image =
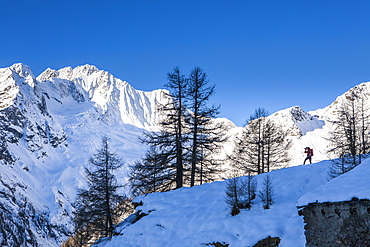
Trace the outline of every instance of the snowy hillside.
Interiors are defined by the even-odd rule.
[[[303,206],[307,205],[312,202],[330,202],[349,201],[353,198],[362,199],[370,199],[370,190],[368,182],[370,178],[370,159],[367,159],[360,165],[354,169],[338,177],[311,191],[303,196],[299,199],[298,206]]]
[[[354,196],[361,198],[370,198],[370,190],[367,185],[368,177],[362,174],[370,174],[370,159],[346,174],[328,181],[327,171],[330,161],[324,161],[311,165],[291,167],[270,172],[275,192],[274,199],[275,203],[267,210],[263,209],[261,200],[256,198],[251,209],[242,210],[240,214],[235,216],[230,216],[230,210],[224,200],[226,181],[212,183],[190,188],[184,188],[169,192],[144,195],[134,199],[138,203],[144,204],[136,208],[138,212],[148,214],[132,225],[129,219],[118,226],[116,231],[121,234],[110,241],[106,240],[96,245],[100,247],[143,246],[159,247],[164,246],[198,247],[217,242],[227,244],[231,247],[252,246],[260,240],[269,236],[282,238],[279,246],[286,247],[295,246],[293,247],[305,246],[304,228],[303,217],[299,216],[297,206],[306,205],[311,202],[320,201],[336,201],[349,200]],[[257,175],[258,185],[260,189],[266,174]]]
[[[144,195],[134,199],[138,203],[143,203],[136,210],[142,213],[148,214],[132,225],[128,220],[118,225],[117,232],[121,234],[110,241],[104,241],[96,246],[102,247],[141,246],[159,247],[164,246],[180,246],[185,247],[210,246],[206,244],[218,242],[227,244],[231,247],[252,246],[260,240],[269,236],[282,238],[279,246],[286,247],[292,246],[297,247],[305,245],[303,217],[298,215],[297,202],[306,195],[327,184],[335,183],[337,190],[348,187],[348,181],[340,177],[328,182],[327,169],[330,161],[323,161],[312,165],[291,167],[270,172],[270,176],[272,180],[275,193],[274,199],[275,203],[267,210],[262,208],[262,202],[258,197],[254,200],[252,208],[243,210],[236,216],[230,216],[230,210],[224,200],[226,181],[212,183],[190,188],[184,188],[169,192]],[[370,173],[370,160],[366,160],[363,164],[352,171]],[[267,174],[257,175],[258,186],[260,189]],[[319,192],[309,198],[314,202]],[[369,197],[369,188],[366,188],[366,193]],[[343,190],[341,194],[343,196],[347,192]]]

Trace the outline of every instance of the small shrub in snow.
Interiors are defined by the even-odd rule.
[[[274,237],[268,236],[268,237],[264,239],[259,241],[258,243],[253,246],[254,247],[267,247],[265,246],[272,247],[277,247],[280,243],[281,239],[278,237]]]
[[[230,245],[224,242],[213,242],[215,243],[206,244],[206,246],[210,246],[221,247],[227,247]]]
[[[233,216],[238,214],[240,211],[239,209],[242,205],[243,200],[241,199],[245,197],[245,192],[243,189],[241,185],[240,178],[233,178],[229,180],[228,179],[225,194],[226,192],[225,199],[226,203],[228,204],[232,211],[231,213]]]
[[[251,208],[252,204],[252,202],[255,198],[256,197],[257,185],[257,181],[254,176],[250,175],[248,175],[247,177],[246,175],[246,180],[244,184],[244,185],[246,192],[245,208]]]
[[[272,182],[269,173],[265,178],[263,183],[262,188],[259,192],[259,196],[261,199],[262,200],[264,209],[269,209],[270,207],[274,202],[273,197],[274,199],[274,191]]]
[[[235,178],[228,180],[226,189],[225,193],[226,193],[225,199],[226,203],[230,206],[232,216],[239,214],[241,209],[245,208],[250,209],[252,204],[252,200],[256,197],[256,190],[257,184],[256,179],[252,176],[246,176],[245,181],[241,178]]]

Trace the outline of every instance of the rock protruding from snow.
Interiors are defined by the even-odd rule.
[[[42,82],[47,80],[51,80],[53,78],[58,77],[59,74],[58,71],[54,70],[50,68],[47,68],[45,71],[40,74],[37,78],[38,81]]]

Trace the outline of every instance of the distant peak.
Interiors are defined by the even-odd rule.
[[[285,116],[290,115],[296,112],[306,112],[299,106],[294,106],[281,110],[278,111],[273,114],[271,114],[276,116],[279,115],[283,115]]]
[[[22,63],[16,63],[11,66],[10,65],[10,69],[14,71],[14,72],[18,74],[22,77],[25,78],[30,76],[33,79],[35,79],[35,77],[30,67],[29,66]]]
[[[86,64],[87,65],[82,65],[74,68],[73,70],[76,74],[76,72],[81,74],[90,75],[96,72],[97,72],[101,71],[94,65]]]
[[[88,76],[94,73],[101,71],[94,65],[87,64],[79,66],[73,68],[70,66],[65,67],[58,70],[56,70],[49,68],[47,69],[36,78],[40,81],[49,80],[52,78],[57,78],[71,80],[83,76]]]
[[[293,106],[276,112],[271,116],[278,117],[291,117],[291,119],[295,122],[299,121],[303,121],[311,118],[311,115],[303,110],[300,106]]]
[[[45,71],[40,74],[37,78],[38,81],[41,81],[50,80],[51,78],[58,77],[59,74],[58,71],[55,70],[50,68],[47,68]]]

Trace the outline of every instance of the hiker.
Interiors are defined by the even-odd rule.
[[[312,164],[312,160],[311,159],[313,155],[313,149],[312,149],[308,147],[306,147],[304,153],[307,153],[307,156],[304,161],[304,166],[305,164],[305,163],[308,159],[311,165]]]

